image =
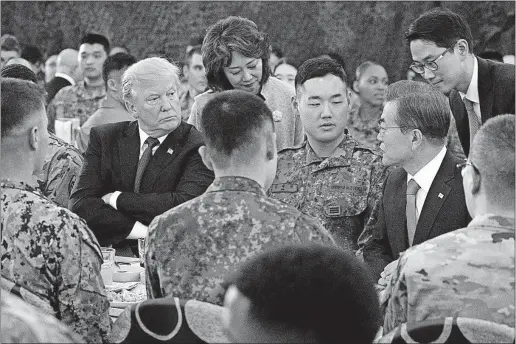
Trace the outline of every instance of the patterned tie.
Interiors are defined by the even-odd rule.
[[[134,189],[135,193],[139,193],[140,186],[142,177],[145,171],[145,169],[149,162],[152,155],[152,149],[159,144],[159,140],[152,137],[148,137],[145,142],[146,145],[147,143],[147,147],[144,151],[139,161],[136,176]]]
[[[416,195],[420,187],[417,182],[413,178],[407,183],[406,200],[407,198],[406,207],[407,227],[409,246],[412,246],[415,234],[417,223],[416,197]]]
[[[470,100],[465,97],[463,99],[468,116],[469,123],[470,137],[470,149],[471,149],[473,141],[474,136],[478,130],[480,128],[481,124],[477,115],[474,110],[474,103]]]

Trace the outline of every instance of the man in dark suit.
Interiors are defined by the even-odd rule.
[[[359,240],[365,262],[369,265],[375,277],[378,278],[387,264],[397,259],[401,253],[411,246],[419,244],[429,239],[467,225],[469,218],[466,206],[460,171],[455,167],[461,161],[446,149],[445,143],[450,124],[450,110],[446,97],[431,88],[425,91],[407,92],[394,98],[388,98],[381,117],[380,132],[378,136],[384,154],[382,161],[385,166],[398,166],[390,172],[384,185],[382,198],[376,205],[370,220]],[[417,83],[412,80],[404,83]],[[398,86],[394,83],[390,88]],[[410,89],[411,85],[404,85]]]
[[[424,13],[411,24],[406,35],[414,62],[411,67],[415,72],[420,74],[429,82],[449,97],[450,106],[456,121],[457,130],[465,153],[467,156],[474,135],[482,123],[488,119],[497,115],[509,113],[515,114],[515,66],[483,59],[473,55],[473,39],[469,26],[463,17],[447,9],[437,8]]]
[[[67,86],[75,85],[75,79],[79,71],[78,64],[78,51],[73,49],[65,49],[59,53],[56,63],[56,73],[53,79],[46,85],[47,97],[47,105],[52,100],[59,90]]]
[[[125,247],[124,239],[138,239],[147,237],[147,226],[155,216],[203,193],[213,180],[213,174],[203,163],[197,149],[203,144],[202,135],[192,126],[181,121],[181,111],[178,89],[179,85],[178,68],[164,59],[155,57],[143,60],[129,67],[124,74],[122,81],[123,97],[130,111],[138,121],[108,124],[92,128],[89,145],[86,151],[83,169],[71,195],[70,208],[85,220],[96,236],[101,246],[120,243],[119,247]]]

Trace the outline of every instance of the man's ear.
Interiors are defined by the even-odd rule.
[[[463,59],[469,54],[470,50],[470,48],[468,42],[464,39],[459,39],[456,44],[459,54],[459,56]]]
[[[183,65],[183,74],[185,78],[188,78],[189,68],[188,64],[184,64],[186,65]]]
[[[359,82],[355,80],[353,83],[352,88],[353,86],[353,91],[358,94],[359,94],[358,83]]]
[[[198,151],[201,158],[206,167],[210,170],[213,171],[213,164],[210,156],[207,150],[206,146],[202,145],[204,146],[199,147]]]
[[[30,147],[34,150],[37,150],[39,145],[39,130],[37,126],[35,126],[31,128],[29,132],[29,143]]]
[[[138,115],[135,104],[131,101],[127,100],[125,100],[125,105],[128,112],[136,119],[138,119]]]
[[[423,141],[424,137],[422,133],[419,129],[413,129],[412,132],[412,145],[413,149],[420,147]]]
[[[108,79],[107,84],[108,88],[113,91],[118,91],[118,89],[116,81],[113,79]]]

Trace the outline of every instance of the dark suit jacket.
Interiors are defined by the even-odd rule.
[[[69,205],[70,209],[86,220],[87,224],[95,234],[100,244],[104,246],[122,241],[129,235],[136,221],[149,225],[153,218],[174,207],[203,193],[213,180],[214,176],[212,171],[208,170],[201,160],[198,149],[203,143],[201,135],[194,127],[184,122],[166,138],[153,155],[142,178],[140,193],[133,193],[139,157],[139,149],[140,141],[137,121],[108,124],[92,128],[89,145],[86,151],[84,165],[71,195]],[[103,202],[102,196],[115,191],[122,191],[117,200],[118,211]]]
[[[47,104],[49,104],[58,92],[61,89],[67,86],[71,85],[71,83],[67,80],[61,77],[57,76],[52,79],[46,86],[47,98]]]
[[[510,64],[506,64],[484,59],[477,57],[478,63],[478,88],[482,123],[491,118],[501,114],[515,114],[515,66]],[[468,115],[463,102],[458,91],[452,90],[449,97],[450,106],[456,121],[457,130],[465,155],[469,155],[470,144]]]
[[[378,202],[373,212],[371,222],[366,226],[371,226],[372,238],[364,244],[363,253],[365,262],[370,266],[375,278],[379,278],[381,273],[387,264],[394,260],[399,258],[400,254],[409,247],[406,220],[406,202],[407,172],[402,168],[395,168],[388,176],[384,184],[383,197]],[[448,151],[435,177],[425,200],[417,225],[413,244],[416,245],[445,233],[461,228],[466,227],[470,219],[466,206],[461,174],[455,165],[461,161]]]

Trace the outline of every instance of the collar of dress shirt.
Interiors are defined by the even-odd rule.
[[[459,95],[463,101],[464,97],[477,104],[479,104],[480,100],[479,101],[478,84],[478,62],[476,56],[474,56],[474,62],[473,73],[471,81],[466,94],[459,92]]]
[[[138,126],[139,131],[140,143],[140,155],[143,151],[143,144],[144,146],[145,140],[150,136],[146,133]],[[158,138],[160,145],[161,145],[168,135],[168,134]]]
[[[427,194],[443,161],[447,150],[445,145],[441,150],[433,159],[417,172],[414,176],[407,174],[407,184],[410,179],[414,179],[423,190],[424,190]]]
[[[55,77],[60,77],[66,80],[72,84],[70,85],[75,85],[76,83],[74,79],[68,75],[60,72],[56,72],[54,76]]]

